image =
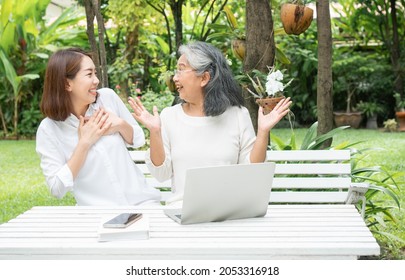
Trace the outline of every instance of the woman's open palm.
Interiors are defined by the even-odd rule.
[[[271,130],[289,111],[289,108],[292,102],[291,101],[289,97],[280,101],[270,113],[266,115],[263,114],[263,111],[261,107],[259,108],[258,123],[258,130],[266,131],[267,132]]]
[[[153,106],[153,114],[149,113],[143,105],[142,103],[139,99],[135,99],[131,97],[129,97],[128,103],[129,103],[134,112],[133,114],[132,112],[133,117],[140,123],[144,125],[148,130],[159,129],[160,129],[161,125],[160,117],[156,106]]]

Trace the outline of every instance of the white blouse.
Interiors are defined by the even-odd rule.
[[[90,149],[84,163],[75,180],[67,164],[78,142],[78,133],[79,119],[72,114],[64,121],[55,121],[45,117],[38,129],[36,139],[36,150],[41,160],[41,166],[51,193],[58,198],[63,197],[68,191],[72,191],[78,205],[134,205],[151,200],[160,200],[160,194],[158,190],[147,185],[143,174],[132,160],[127,149],[128,145],[118,132],[114,134],[101,137]],[[102,107],[128,122],[133,128],[133,142],[132,147],[136,148],[145,145],[145,137],[141,128],[121,100],[113,90],[105,88],[98,90],[99,94],[96,102],[90,105],[85,116],[91,116],[95,110]]]
[[[244,107],[239,108],[235,106],[227,109],[222,115],[214,117],[192,117],[187,115],[183,110],[182,106],[179,104],[172,107],[166,108],[161,112],[162,134],[165,151],[165,162],[160,166],[156,166],[151,162],[150,155],[150,151],[147,152],[145,160],[152,175],[160,181],[163,181],[172,178],[172,190],[176,195],[180,195],[184,192],[185,174],[187,169],[196,167],[226,165],[233,164],[250,163],[250,154],[256,139],[254,130],[248,110]]]

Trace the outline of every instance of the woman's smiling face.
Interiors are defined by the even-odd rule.
[[[197,97],[199,99],[203,97],[203,89],[202,76],[198,76],[195,70],[191,68],[185,55],[181,55],[178,61],[177,66],[177,70],[173,80],[175,82],[176,88],[179,94],[179,97],[187,102],[194,102]]]
[[[91,58],[83,56],[80,66],[80,70],[73,79],[68,79],[68,89],[70,92],[70,97],[74,108],[80,109],[87,106],[92,103],[96,102],[97,92],[97,87],[99,83],[99,79],[97,78],[95,66]]]

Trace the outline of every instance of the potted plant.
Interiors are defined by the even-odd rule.
[[[367,57],[358,54],[356,55],[351,55],[344,53],[333,62],[333,69],[334,83],[333,87],[334,95],[334,100],[338,99],[342,102],[334,102],[337,106],[345,104],[346,109],[333,112],[336,127],[348,125],[353,128],[359,128],[362,118],[362,112],[358,110],[357,105],[361,93],[365,94],[370,92],[373,84],[370,78],[374,70],[374,63],[371,63]],[[342,105],[339,109],[343,109]]]
[[[230,32],[226,32],[231,39],[231,46],[233,54],[240,60],[243,61],[245,57],[246,52],[245,31],[242,29],[240,29],[237,20],[233,14],[229,7],[225,6],[223,9],[224,13],[225,12]]]
[[[225,5],[224,10],[226,14],[229,25],[229,26],[234,37],[231,41],[231,46],[233,54],[240,60],[243,62],[246,54],[246,49],[245,32],[238,27],[237,21],[230,9],[226,6]]]
[[[360,101],[356,108],[359,111],[367,117],[367,121],[366,128],[371,129],[376,129],[378,128],[377,121],[377,115],[381,113],[383,113],[384,109],[381,105],[374,102],[366,102]]]
[[[267,75],[257,70],[252,70],[253,77],[248,74],[246,75],[249,79],[254,89],[254,92],[246,86],[246,89],[256,98],[256,103],[263,108],[263,113],[268,114],[276,106],[278,102],[285,98],[283,94],[284,89],[292,82],[292,79],[284,84],[283,81],[283,74],[280,70],[276,70],[275,67],[268,67],[269,71]],[[264,79],[266,80],[264,83]]]
[[[299,35],[308,29],[312,22],[313,18],[313,11],[311,8],[307,7],[303,4],[301,0],[294,0],[290,3],[286,3],[282,4],[280,12],[280,16],[283,27],[286,33],[289,34]]]
[[[393,132],[397,131],[397,123],[395,119],[389,119],[385,121],[383,122],[385,123],[383,123],[385,131],[389,132]]]
[[[394,96],[396,103],[396,116],[397,122],[399,127],[398,128],[399,131],[405,131],[405,100],[402,99],[400,94],[399,93],[395,93]]]
[[[351,88],[348,85],[347,91],[346,106],[346,110],[342,112],[335,111],[333,112],[335,124],[337,127],[342,126],[348,125],[353,128],[359,128],[360,124],[362,120],[362,113],[359,111],[355,109],[357,109],[353,104],[353,98],[357,90],[355,87]]]

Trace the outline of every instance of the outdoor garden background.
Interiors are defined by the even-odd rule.
[[[46,64],[50,54],[59,48],[73,46],[91,49],[89,38],[93,38],[100,56],[104,86],[112,87],[124,101],[130,96],[138,96],[148,108],[155,104],[160,110],[176,101],[176,93],[169,90],[165,82],[167,71],[175,70],[177,46],[195,39],[210,42],[224,52],[236,77],[241,77],[250,70],[245,59],[241,60],[232,45],[233,39],[246,39],[248,34],[246,15],[253,5],[267,3],[271,8],[270,18],[274,27],[269,27],[274,45],[274,63],[292,82],[284,94],[293,99],[294,126],[292,130],[288,121],[280,123],[272,132],[271,148],[280,149],[299,149],[302,141],[314,123],[318,122],[321,128],[317,133],[324,134],[336,127],[332,112],[323,117],[327,103],[333,104],[329,110],[362,113],[360,127],[334,130],[331,146],[335,148],[351,148],[353,152],[354,180],[370,182],[376,188],[368,192],[367,223],[382,247],[381,259],[405,259],[405,222],[404,203],[405,132],[399,132],[396,113],[405,107],[404,77],[405,73],[405,0],[341,0],[335,1],[319,0],[318,4],[328,5],[330,13],[326,19],[331,23],[331,100],[320,99],[319,77],[324,73],[319,71],[321,59],[318,20],[325,20],[325,14],[318,13],[307,31],[299,35],[288,35],[284,32],[280,17],[281,0],[268,1],[258,0],[239,1],[225,0],[168,0],[164,1],[118,0],[101,1],[100,6],[91,6],[92,1],[58,0],[0,0],[0,225],[36,205],[75,205],[71,194],[59,201],[50,196],[39,166],[39,159],[35,152],[35,132],[42,118],[39,107]],[[315,1],[306,1],[309,7],[318,12]],[[254,120],[257,107],[251,113]],[[268,22],[267,14],[261,21]],[[258,48],[257,53],[266,51]],[[246,86],[241,78],[241,86]]]

